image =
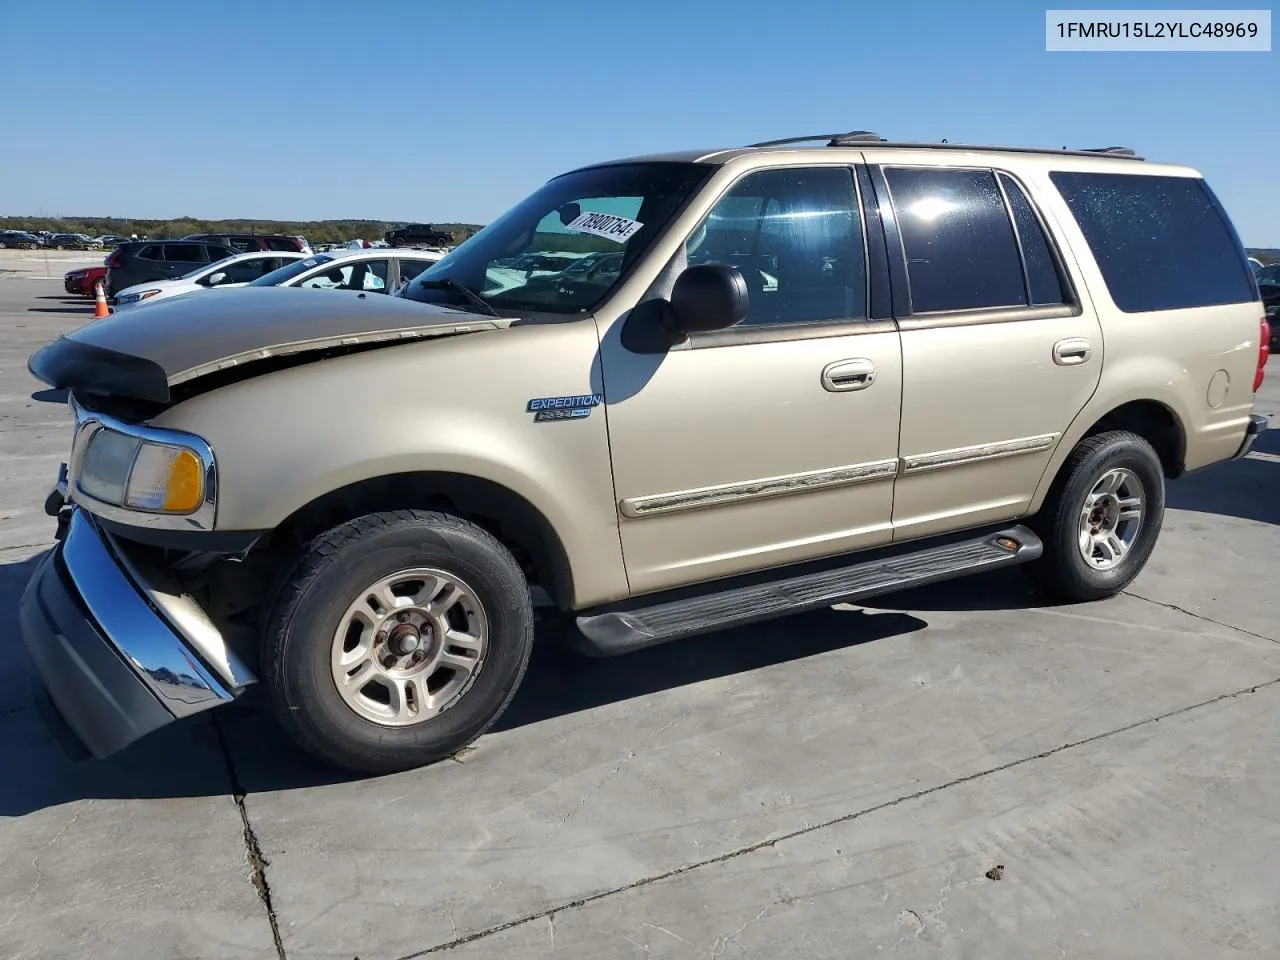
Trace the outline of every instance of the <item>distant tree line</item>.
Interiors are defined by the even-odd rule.
[[[197,233],[236,233],[297,235],[305,237],[314,244],[346,242],[352,239],[381,240],[386,232],[402,223],[371,220],[281,221],[240,219],[208,220],[186,217],[168,220],[80,217],[0,217],[0,228],[33,232],[78,233],[96,237],[105,235],[132,236],[160,239],[171,239]],[[457,243],[462,242],[480,229],[480,224],[440,223],[432,221],[434,227],[453,232]]]

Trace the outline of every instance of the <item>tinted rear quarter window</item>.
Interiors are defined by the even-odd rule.
[[[1026,305],[1021,263],[1013,230],[994,172],[987,170],[942,169],[900,167],[884,169],[905,248],[912,312],[917,313]]]
[[[164,244],[164,259],[168,262],[182,262],[195,263],[204,262],[202,245],[191,243]]]
[[[1053,171],[1049,176],[1062,195],[1088,243],[1116,306],[1127,313],[1200,307],[1252,301],[1256,296],[1239,242],[1204,181],[1197,178],[1084,172]]]
[[[1005,173],[999,173],[999,179],[1009,204],[1024,259],[1030,305],[1050,305],[1068,302],[1068,298],[1065,293],[1051,249],[1043,228],[1033,209],[1029,200],[1018,183]]]

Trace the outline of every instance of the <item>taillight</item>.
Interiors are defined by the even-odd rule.
[[[105,266],[109,269],[118,269],[122,267],[124,263],[122,251],[116,250],[106,261]]]
[[[1255,394],[1259,389],[1263,382],[1265,374],[1265,367],[1269,358],[1270,326],[1264,315],[1260,320],[1260,340],[1256,372],[1253,387]]]

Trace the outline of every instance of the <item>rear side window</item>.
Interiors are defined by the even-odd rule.
[[[184,262],[195,263],[206,262],[203,256],[203,247],[197,244],[187,243],[185,244],[165,244],[164,249],[164,259],[168,262]]]
[[[285,238],[268,238],[265,242],[267,250],[280,251],[296,251],[298,248],[298,244]]]
[[[999,173],[998,177],[1009,205],[1024,263],[1029,303],[1033,305],[1050,305],[1068,302],[1049,243],[1042,226],[1021,186],[1007,174]]]
[[[239,252],[252,252],[259,249],[259,244],[255,238],[245,237],[232,237],[223,241]]]
[[[1251,301],[1257,298],[1237,239],[1205,183],[1198,178],[1056,171],[1050,174],[1077,222],[1093,254],[1115,304],[1126,313],[1200,307]]]
[[[163,261],[162,248],[158,245],[153,244],[143,247],[137,254],[137,258],[155,261]]]
[[[994,173],[989,170],[911,168],[884,168],[905,251],[912,313],[1020,306],[1027,303],[1020,257],[1014,231]]]

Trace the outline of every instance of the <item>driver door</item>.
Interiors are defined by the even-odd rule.
[[[891,319],[869,320],[866,240],[854,171],[849,165],[750,171],[735,182],[685,243],[671,272],[701,262],[736,266],[749,283],[748,317],[731,329],[699,334],[658,356],[630,352],[626,336],[605,336],[602,343],[603,381],[623,553],[633,594],[889,543],[897,461],[902,371],[899,338]]]

